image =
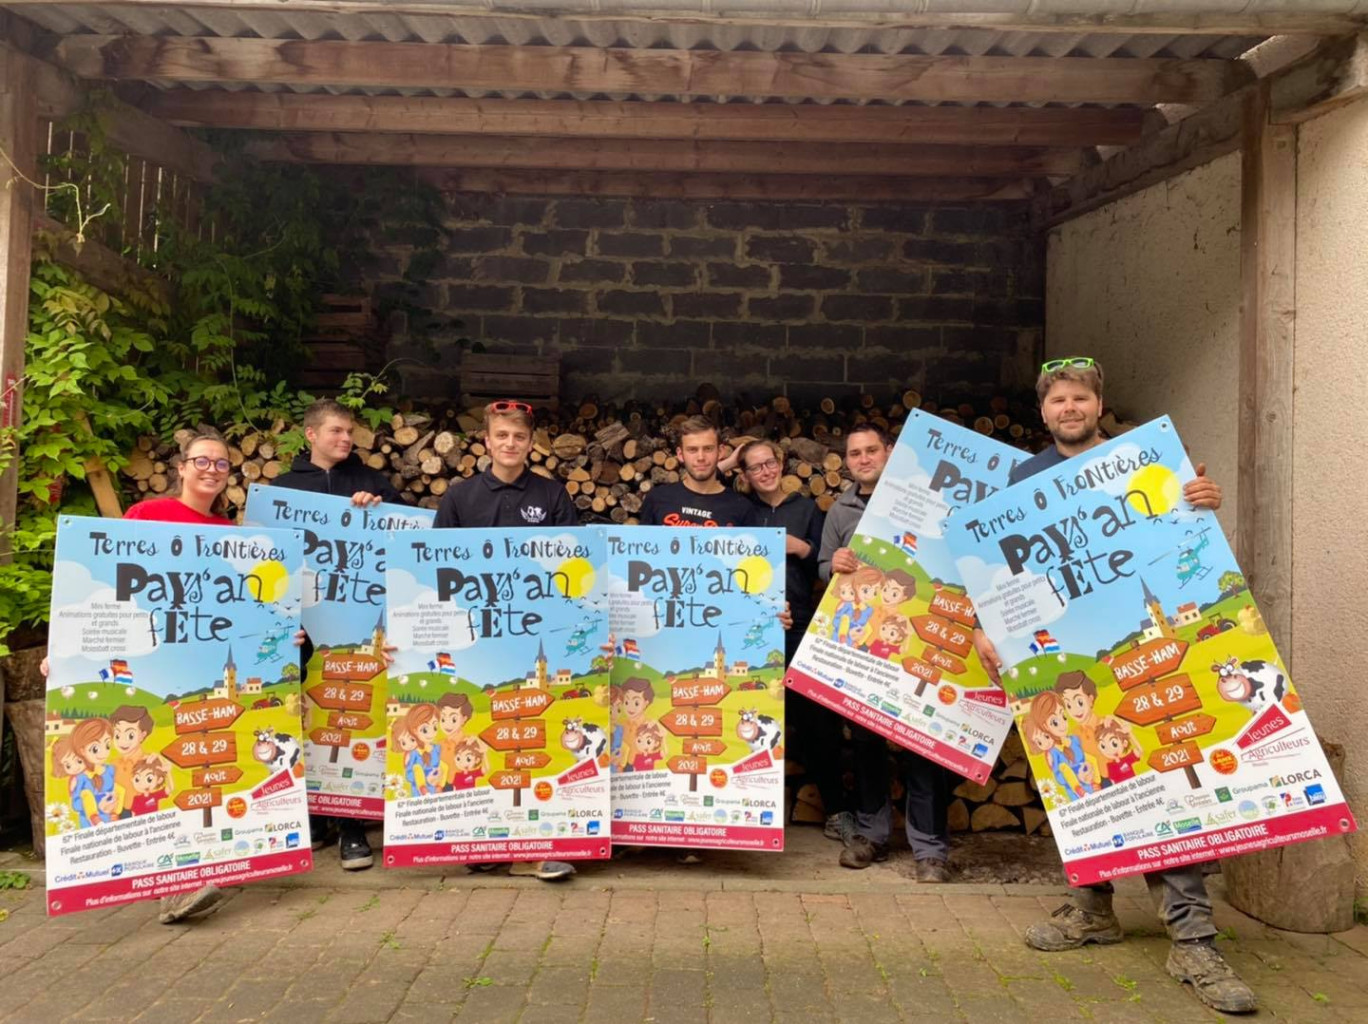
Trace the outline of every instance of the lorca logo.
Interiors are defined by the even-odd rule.
[[[1290,786],[1300,783],[1313,781],[1322,778],[1319,769],[1311,769],[1307,771],[1291,773],[1285,776],[1275,776],[1270,778],[1269,785],[1275,788]]]

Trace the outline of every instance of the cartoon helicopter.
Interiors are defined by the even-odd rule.
[[[1195,580],[1199,581],[1205,578],[1211,571],[1211,567],[1203,564],[1200,554],[1211,544],[1207,534],[1211,527],[1205,527],[1195,533],[1187,531],[1184,544],[1163,553],[1148,563],[1152,565],[1172,555],[1177,555],[1176,572],[1180,589]]]
[[[256,663],[259,664],[277,659],[279,646],[288,635],[288,630],[284,627],[276,627],[268,632],[257,648],[256,657]]]
[[[743,643],[743,648],[760,647],[765,646],[764,627],[763,623],[755,623],[751,625],[746,634]]]
[[[574,627],[567,642],[565,651],[566,655],[583,653],[590,650],[589,640],[593,629],[593,624],[588,622],[582,622]],[[551,632],[561,632],[570,627],[565,627]]]

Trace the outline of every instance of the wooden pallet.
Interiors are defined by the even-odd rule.
[[[461,391],[465,402],[470,405],[478,405],[501,399],[513,399],[525,401],[537,408],[555,409],[559,403],[559,357],[535,357],[466,352],[461,362]]]

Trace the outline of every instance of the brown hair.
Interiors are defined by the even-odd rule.
[[[395,749],[398,750],[402,747],[398,739],[402,735],[407,734],[414,738],[416,744],[416,738],[408,724],[407,713],[405,715],[395,719],[391,726],[391,740]]]
[[[851,438],[862,433],[873,433],[884,448],[891,447],[894,442],[891,434],[884,428],[872,422],[866,421],[850,428],[846,436],[846,449],[848,449]]]
[[[169,774],[158,758],[154,757],[149,757],[138,762],[134,767],[133,775],[149,770],[155,774],[160,785],[165,785]]]
[[[483,425],[486,433],[491,429],[493,420],[497,418],[510,419],[531,433],[535,430],[535,419],[531,412],[511,407],[505,407],[495,411],[494,407],[496,403],[491,403],[484,408]]]
[[[624,681],[621,685],[621,690],[623,697],[629,692],[636,692],[642,694],[648,704],[654,701],[655,697],[653,687],[648,680],[638,677],[632,677]]]
[[[906,592],[909,599],[916,596],[917,588],[916,579],[910,574],[900,569],[893,569],[884,574],[884,582],[892,582],[902,587]]]
[[[685,437],[710,432],[714,434],[715,438],[721,439],[716,426],[711,420],[698,415],[686,418],[676,429],[676,447],[682,447]]]
[[[303,414],[301,422],[305,429],[319,429],[329,417],[336,417],[343,418],[350,422],[354,420],[354,413],[333,399],[319,399],[306,408]]]
[[[74,747],[69,736],[59,738],[53,745],[51,754],[52,758],[52,775],[56,778],[67,778],[68,776],[62,762],[66,757],[74,756],[84,761]]]
[[[1059,696],[1051,691],[1045,691],[1035,696],[1032,700],[1025,720],[1027,741],[1033,746],[1032,733],[1038,730],[1051,737],[1053,744],[1053,733],[1045,725],[1046,719],[1062,708],[1062,702]]]
[[[1041,372],[1035,385],[1038,400],[1042,405],[1052,386],[1059,381],[1077,382],[1086,385],[1100,400],[1102,396],[1103,380],[1102,366],[1095,362],[1092,366],[1082,369],[1066,367],[1047,373]]]
[[[473,706],[469,697],[462,693],[448,692],[439,697],[436,703],[437,709],[453,709],[459,712],[468,720],[473,716]]]
[[[1107,717],[1096,727],[1095,738],[1099,744],[1104,737],[1110,736],[1122,739],[1128,748],[1132,747],[1134,740],[1128,730],[1112,717]]]
[[[1076,670],[1061,674],[1057,679],[1053,689],[1055,693],[1062,695],[1065,691],[1078,689],[1086,696],[1095,700],[1097,693],[1096,684],[1082,671]]]
[[[417,737],[417,728],[423,724],[430,722],[437,717],[437,709],[431,704],[420,704],[408,710],[404,719],[407,730]]]
[[[639,743],[640,738],[647,735],[654,736],[663,746],[664,736],[660,726],[654,722],[645,722],[636,729],[634,736],[634,742]]]
[[[774,441],[767,439],[750,440],[742,445],[737,454],[737,466],[741,471],[737,476],[735,487],[740,493],[747,494],[751,493],[754,489],[750,483],[747,474],[746,457],[751,451],[763,448],[768,450],[776,459],[782,474],[785,463],[785,454],[780,446]]]
[[[177,469],[164,496],[176,498],[181,497],[183,481],[179,470],[187,461],[195,445],[203,441],[213,442],[222,446],[227,457],[229,451],[227,442],[219,432],[210,427],[200,427],[181,445],[178,455],[172,460]],[[228,481],[228,473],[223,476],[223,486],[210,505],[210,514],[223,516],[228,506],[226,492]]]
[[[146,708],[132,705],[122,705],[114,710],[109,717],[111,725],[126,723],[134,724],[143,733],[144,738],[152,732],[154,725],[152,717]]]
[[[872,566],[866,566],[851,574],[851,580],[857,587],[863,585],[872,584],[877,585],[882,583],[884,576],[882,571]]]
[[[620,701],[622,696],[622,688],[615,684],[609,686],[609,705]]]
[[[480,741],[474,738],[470,738],[463,741],[456,746],[453,751],[453,758],[458,755],[468,752],[472,752],[476,754],[483,760],[483,750]]]
[[[112,732],[109,720],[102,718],[85,719],[78,723],[70,735],[73,752],[89,767],[94,767],[85,755],[84,749],[87,745]]]
[[[894,626],[900,634],[898,638],[899,643],[906,641],[911,632],[910,623],[906,617],[899,615],[894,615],[886,618],[881,625],[881,629],[887,626]]]

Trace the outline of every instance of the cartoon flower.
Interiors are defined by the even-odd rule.
[[[71,816],[71,809],[68,805],[61,803],[48,803],[45,808],[45,815],[46,821],[50,824],[60,825],[61,822]]]
[[[402,776],[397,773],[391,773],[386,776],[385,783],[385,788],[387,792],[394,793],[401,793],[404,785]]]
[[[57,824],[58,833],[62,834],[69,833],[77,830],[77,822],[71,818],[65,818]]]

